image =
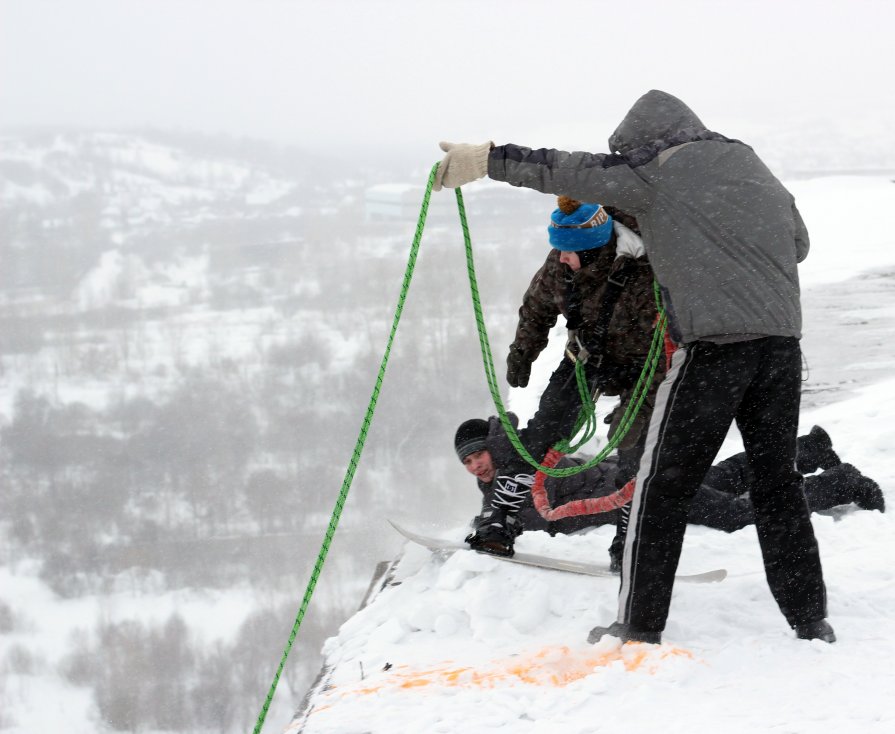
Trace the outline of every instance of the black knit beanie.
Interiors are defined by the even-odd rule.
[[[456,452],[461,462],[469,455],[475,452],[486,449],[486,440],[489,429],[488,421],[481,419],[471,419],[462,423],[458,428],[455,435],[454,444]]]

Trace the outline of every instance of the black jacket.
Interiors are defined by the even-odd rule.
[[[521,506],[516,515],[525,530],[547,530],[552,533],[569,533],[582,528],[615,523],[617,511],[562,519],[548,524],[534,507],[530,491],[535,475],[535,469],[519,456],[502,427],[499,418],[492,416],[489,420],[489,433],[485,444],[497,467],[502,467],[500,474],[489,484],[477,481],[482,495],[482,512],[489,508],[501,506],[501,498],[508,486],[519,487],[519,495],[524,495]],[[548,477],[545,485],[552,508],[574,500],[605,496],[615,491],[614,481],[618,465],[614,454],[588,470],[560,479]],[[542,458],[551,445],[537,430],[526,427],[519,432],[520,439],[534,458]],[[585,463],[586,459],[565,456],[557,466],[562,468]]]

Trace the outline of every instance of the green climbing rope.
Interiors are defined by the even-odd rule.
[[[352,455],[301,604],[293,625],[284,651],[254,728],[254,734],[261,732],[287,659],[308,608],[339,523],[370,427],[381,389],[392,346],[403,310],[416,262],[438,163],[430,171],[392,325],[371,396]],[[651,383],[661,349],[665,326],[665,316],[657,297],[660,318],[654,333],[650,354],[640,376],[631,401],[613,438],[601,454],[583,467],[561,470],[542,467],[530,455],[521,443],[511,423],[501,400],[476,281],[470,236],[461,192],[457,187],[456,194],[466,249],[467,264],[486,377],[503,425],[514,446],[529,463],[552,476],[567,476],[587,468],[602,460],[618,443],[630,427]],[[583,428],[585,435],[595,433],[596,423],[594,405],[587,387],[582,364],[576,363],[576,378],[584,407],[576,425],[574,436]]]
[[[254,734],[260,733],[281,675],[316,586],[340,519],[362,452],[378,400],[392,346],[403,310],[416,262],[436,172],[439,164],[435,164],[430,172],[413,241],[404,275],[392,325],[371,396],[349,464],[315,564],[299,610],[290,633],[287,643],[254,729]]]
[[[475,271],[473,252],[461,189],[457,188],[455,192],[465,244],[467,267],[485,374],[492,397],[502,425],[515,449],[523,459],[538,471],[553,477],[565,477],[587,470],[604,460],[619,444],[630,428],[649,390],[662,351],[667,318],[658,296],[658,288],[654,287],[659,318],[655,327],[649,352],[623,416],[615,432],[606,445],[594,458],[582,465],[558,469],[544,466],[534,459],[522,443],[515,428],[512,424],[502,401],[480,299]],[[576,363],[576,375],[582,398],[582,410],[573,433],[574,437],[585,423],[589,432],[595,431],[594,405],[586,386],[581,363]],[[564,453],[576,450],[584,443],[580,442],[573,448],[567,440],[559,443],[556,448]]]

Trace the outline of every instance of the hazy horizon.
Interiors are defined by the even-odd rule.
[[[824,4],[762,0],[736,6],[696,0],[670,8],[657,0],[636,0],[621,7],[608,2],[493,1],[482,5],[462,0],[415,3],[409,0],[311,3],[282,0],[224,0],[211,6],[197,2],[84,0],[75,4],[38,0],[25,4],[2,0],[0,12],[0,128],[61,125],[94,128],[152,128],[242,136],[299,146],[318,153],[375,160],[377,150],[409,159],[438,159],[438,139],[505,142],[604,151],[606,138],[635,99],[649,88],[662,88],[685,100],[710,128],[744,139],[796,127],[829,127],[832,146],[843,129],[888,147],[879,134],[895,120],[895,94],[888,76],[895,62],[890,36],[895,10],[890,4],[868,0]]]

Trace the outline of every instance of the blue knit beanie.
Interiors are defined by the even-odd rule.
[[[559,208],[553,211],[548,232],[551,246],[561,251],[577,252],[602,247],[610,241],[613,230],[613,219],[600,204],[581,203],[569,197],[559,197]]]

